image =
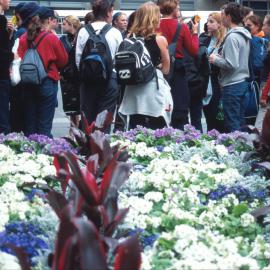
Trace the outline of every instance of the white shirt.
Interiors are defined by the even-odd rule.
[[[111,53],[112,59],[114,59],[114,57],[122,40],[123,40],[121,32],[117,29],[113,27],[106,33],[105,38],[107,42]],[[82,28],[79,32],[77,37],[76,50],[76,56],[75,54],[77,68],[78,67],[79,68],[81,57],[86,43],[88,39],[89,35],[86,29]],[[103,27],[108,23],[105,22],[95,22],[91,24],[94,29],[97,33],[98,34]]]

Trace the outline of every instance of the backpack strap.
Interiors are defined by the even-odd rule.
[[[181,25],[182,24],[178,23],[177,28],[175,34],[171,43],[173,43],[177,42],[177,40],[179,36],[181,29]]]
[[[93,34],[97,35],[96,34],[96,31],[91,24],[89,24],[85,26],[85,28],[87,31],[89,35],[89,36]],[[106,24],[100,31],[100,35],[104,35],[105,37],[106,33],[113,27],[109,24]]]
[[[93,34],[96,34],[96,32],[91,24],[87,24],[85,27],[85,28],[87,31],[89,35],[89,36]]]
[[[101,29],[100,34],[105,36],[108,31],[112,28],[112,25],[108,24],[107,24]]]
[[[50,33],[46,32],[45,32],[43,36],[39,39],[37,43],[35,45],[35,42],[33,42],[33,48],[36,49],[37,49],[37,48],[40,43],[45,37],[46,36]]]

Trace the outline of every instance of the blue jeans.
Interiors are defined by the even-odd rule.
[[[53,120],[57,103],[57,99],[58,83],[49,78],[46,78],[41,86],[26,86],[24,87],[25,125],[24,131],[25,135],[36,134],[34,133],[41,134],[52,137],[51,133]]]
[[[9,109],[10,95],[11,87],[10,80],[0,80],[0,133],[9,133],[10,131],[10,113]]]
[[[223,104],[224,116],[224,120],[225,130],[228,132],[232,132],[240,129],[245,123],[245,108],[244,103],[245,93],[247,92],[248,88],[248,82],[244,81],[244,82],[239,83],[223,87],[222,100]]]

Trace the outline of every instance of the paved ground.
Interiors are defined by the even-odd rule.
[[[52,133],[54,137],[58,137],[65,136],[68,134],[69,124],[69,120],[68,118],[63,111],[62,100],[62,98],[60,89],[59,88],[58,95],[58,106],[56,110],[54,119],[53,124],[53,128]]]
[[[59,89],[58,94],[58,107],[56,110],[55,117],[53,123],[53,128],[52,133],[54,137],[58,137],[65,136],[68,134],[69,124],[69,120],[68,118],[63,111],[61,92]],[[262,120],[264,115],[263,113],[259,113],[258,118],[256,122],[256,127],[261,128],[262,122]],[[202,123],[204,132],[206,132],[206,124],[205,119],[203,116]]]

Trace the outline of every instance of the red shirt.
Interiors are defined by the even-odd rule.
[[[59,73],[59,69],[63,68],[67,64],[68,56],[64,47],[61,41],[56,35],[49,33],[44,38],[40,43],[37,48],[37,50],[48,74],[48,77],[56,81],[60,79]],[[26,33],[21,36],[18,49],[18,55],[23,59],[24,55],[28,48],[27,33]],[[42,31],[35,39],[34,43],[37,43],[42,36],[44,35],[45,31]]]
[[[262,100],[266,100],[267,102],[268,98],[268,95],[270,91],[270,73],[269,73],[266,83],[266,84],[263,89],[262,92],[261,98]]]
[[[183,48],[185,48],[191,56],[196,56],[198,55],[199,47],[199,41],[198,36],[199,35],[195,34],[192,35],[187,25],[185,24],[181,24],[181,28],[180,33],[177,44],[176,52],[175,57],[178,58],[183,58],[184,56],[183,52]],[[165,36],[169,44],[171,43],[175,34],[177,29],[178,21],[177,19],[162,19],[161,18],[159,31],[161,32],[163,36]]]

